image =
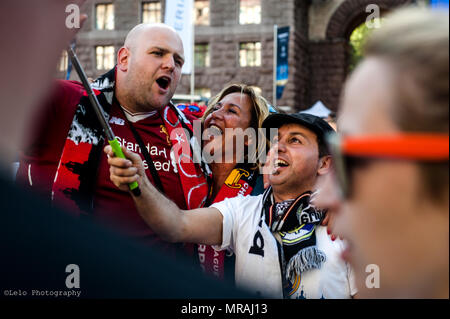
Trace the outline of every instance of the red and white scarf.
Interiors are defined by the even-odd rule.
[[[81,98],[76,110],[69,130],[57,170],[52,189],[52,204],[62,206],[78,215],[91,213],[93,209],[93,198],[99,162],[105,142],[103,131],[86,94]],[[188,209],[200,208],[205,203],[208,193],[208,179],[211,179],[211,173],[208,167],[203,161],[193,161],[194,154],[201,154],[199,144],[194,135],[192,125],[181,111],[177,110],[173,105],[169,105],[159,112],[168,131],[173,148],[173,155],[178,165],[184,195]],[[115,78],[115,68],[93,82],[94,91],[107,117],[113,102]]]

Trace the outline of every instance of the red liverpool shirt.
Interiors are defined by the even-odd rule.
[[[119,190],[109,179],[110,174],[106,155],[103,155],[100,162],[96,191],[94,199],[94,218],[102,223],[119,229],[127,236],[144,238],[150,242],[156,239],[149,227],[143,220],[135,209],[134,203],[129,193]],[[155,111],[148,114],[149,116],[132,124],[140,135],[153,161],[156,170],[161,180],[166,196],[171,199],[182,209],[186,209],[186,206],[180,179],[175,164],[171,160],[170,152],[171,144],[165,127],[159,113]],[[119,142],[129,150],[139,154],[143,160],[147,175],[152,182],[152,177],[139,145],[129,127],[123,113],[117,105],[113,105],[110,115],[110,125]],[[144,113],[134,117],[145,116]]]
[[[51,197],[51,191],[57,168],[72,119],[77,105],[84,91],[80,83],[71,81],[58,81],[54,93],[41,110],[35,115],[27,141],[27,148],[23,151],[20,161],[20,165],[17,175],[17,182],[22,186],[37,192],[49,201]],[[95,190],[93,219],[100,224],[111,227],[123,235],[137,239],[152,246],[156,241],[165,248],[175,247],[175,245],[161,242],[139,215],[130,194],[120,190],[113,185],[109,178],[109,166],[107,162],[106,154],[102,153],[100,162]],[[149,116],[132,124],[137,130],[149,151],[164,188],[166,196],[172,200],[183,210],[186,206],[181,181],[176,170],[170,159],[170,141],[158,111]],[[138,144],[127,125],[123,114],[118,105],[113,105],[110,114],[110,124],[119,141],[129,149],[141,155],[144,160]],[[152,182],[152,177],[147,168],[147,176]],[[148,167],[148,163],[144,162],[144,166]]]

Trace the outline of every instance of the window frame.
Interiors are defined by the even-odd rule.
[[[194,2],[194,6],[193,6],[194,11],[193,16],[194,20],[194,24],[196,27],[199,26],[210,26],[211,22],[211,14],[210,16],[211,9],[210,11],[211,5],[211,0],[193,0]],[[199,24],[197,23],[196,14],[196,8],[195,3],[197,2],[207,2],[208,4],[208,19],[207,24]]]
[[[198,42],[200,43],[195,43],[194,48],[194,64],[195,68],[207,68],[211,66],[211,55],[210,53],[211,47],[209,42]],[[201,46],[199,45],[204,45],[207,47],[205,51],[202,51],[206,53],[205,58],[204,65],[197,65],[197,60],[196,56],[198,51],[197,50],[197,46]]]
[[[94,9],[93,7],[94,12],[93,17],[94,17],[93,22],[93,29],[99,31],[111,31],[115,30],[116,26],[115,15],[115,6],[113,2],[100,2],[94,4]],[[108,5],[112,5],[112,25],[113,23],[112,29],[102,28],[104,29],[99,29],[97,26],[98,17],[97,16],[97,10],[99,6],[106,6]]]
[[[238,66],[242,68],[251,67],[251,68],[260,67],[262,66],[262,42],[260,41],[240,41],[238,44]],[[247,62],[245,66],[241,65],[241,45],[246,44],[255,44],[255,46],[258,42],[260,44],[259,53],[259,65],[249,65]],[[246,53],[246,62],[247,60],[248,55]],[[245,51],[248,52],[248,49]]]
[[[159,3],[160,7],[160,19],[156,22],[162,23],[164,18],[163,15],[163,6],[162,1],[158,0],[147,0],[145,1],[140,1],[140,7],[139,11],[140,23],[152,23],[150,22],[144,22],[143,19],[144,8],[144,4]]]
[[[263,12],[262,8],[263,0],[259,0],[260,14],[258,23],[253,22],[251,23],[241,23],[241,2],[246,0],[238,0],[237,13],[237,21],[238,25],[244,26],[249,25],[261,25],[262,23],[262,12]]]
[[[114,67],[116,63],[115,60],[116,52],[116,48],[113,44],[110,44],[106,45],[95,45],[94,48],[95,71],[102,71],[109,70]],[[104,68],[105,54],[105,48],[108,48],[106,47],[111,47],[113,48],[112,57],[112,65],[113,66]],[[97,48],[98,48],[101,47],[104,49],[102,63],[103,68],[98,68],[97,52]]]

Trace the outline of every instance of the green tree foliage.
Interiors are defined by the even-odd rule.
[[[367,27],[365,23],[363,23],[355,29],[352,33],[350,37],[350,51],[349,70],[351,73],[363,57],[363,47],[366,39],[372,30]]]

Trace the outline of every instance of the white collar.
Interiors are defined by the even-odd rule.
[[[156,110],[148,112],[139,112],[133,113],[121,106],[120,106],[123,110],[125,113],[125,115],[130,122],[135,123],[151,116],[155,115],[158,111]]]

